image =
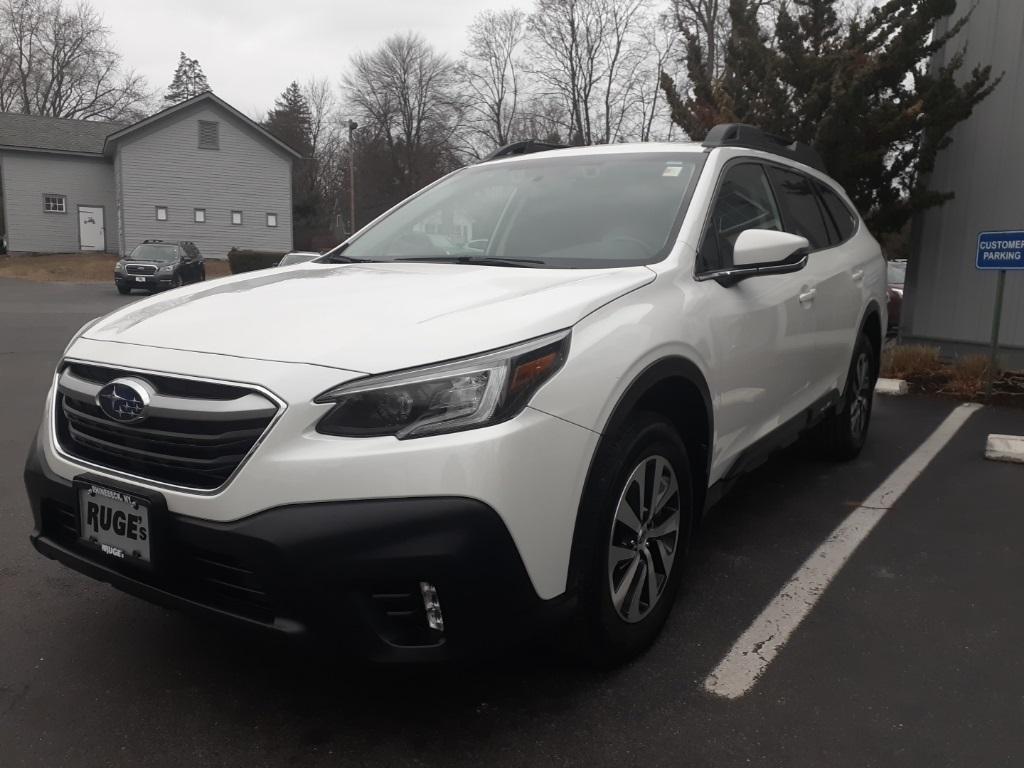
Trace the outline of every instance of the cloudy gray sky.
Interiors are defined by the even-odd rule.
[[[180,0],[153,2],[134,0],[92,0],[112,31],[116,47],[123,53],[127,64],[146,76],[150,84],[162,93],[170,81],[181,50],[199,60],[215,92],[242,111],[254,116],[261,115],[292,79],[303,81],[312,76],[328,76],[335,84],[353,51],[371,49],[395,31],[416,30],[440,49],[456,54],[464,47],[465,28],[474,15],[485,8],[528,7],[529,3],[515,0]]]

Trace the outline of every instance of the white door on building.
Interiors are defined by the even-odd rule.
[[[80,234],[80,246],[82,251],[100,251],[105,250],[105,236],[104,211],[103,207],[79,206],[78,210]]]

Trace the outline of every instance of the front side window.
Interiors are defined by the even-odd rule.
[[[374,261],[486,261],[530,267],[596,268],[650,263],[664,258],[674,241],[680,220],[704,161],[703,153],[678,152],[539,157],[509,162],[483,163],[455,173],[410,200],[344,246],[344,257]]]
[[[62,195],[44,195],[44,211],[48,213],[66,213],[66,196]]]
[[[728,268],[733,265],[733,250],[737,239],[742,232],[748,229],[782,230],[781,218],[768,179],[762,166],[754,163],[741,163],[728,168],[721,180],[705,229],[698,255],[697,272],[705,272]]]
[[[830,239],[825,219],[810,179],[802,174],[771,165],[770,172],[782,208],[787,232],[807,238],[812,249],[822,249],[830,246]]]

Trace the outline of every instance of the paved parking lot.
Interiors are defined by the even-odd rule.
[[[798,446],[782,454],[749,478],[715,510],[700,532],[678,604],[662,637],[645,657],[619,670],[598,674],[545,647],[472,667],[365,668],[212,626],[138,601],[43,559],[27,543],[31,523],[19,473],[54,365],[73,330],[92,317],[129,301],[107,286],[42,285],[0,280],[0,714],[0,766],[31,766],[497,765],[792,766],[1014,766],[1024,764],[1024,466],[986,462],[982,457],[985,436],[992,432],[1024,434],[1024,411],[985,408],[973,414],[880,520],[748,692],[732,700],[707,693],[704,681],[802,564],[954,410],[956,403],[923,398],[879,399],[869,444],[858,461],[842,466],[819,461]]]

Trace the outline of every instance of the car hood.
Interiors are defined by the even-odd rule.
[[[571,326],[604,304],[655,279],[655,272],[643,266],[593,270],[510,268],[477,265],[388,263],[339,265],[307,264],[246,274],[179,289],[132,304],[102,319],[83,334],[88,339],[268,360],[322,365],[365,373],[379,373],[460,357],[504,346]]]

